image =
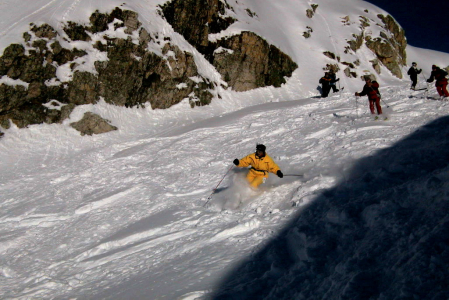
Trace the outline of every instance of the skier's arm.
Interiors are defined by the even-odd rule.
[[[247,167],[252,164],[252,160],[250,156],[251,154],[239,160],[239,164],[236,166],[241,167]]]
[[[269,172],[276,174],[277,174],[278,171],[280,171],[280,169],[278,165],[271,159],[269,162]]]
[[[363,96],[367,95],[367,89],[365,85],[362,91],[363,92],[356,93],[357,96]]]
[[[269,166],[270,169],[268,170],[272,173],[276,174],[278,177],[283,178],[283,174],[278,165],[272,160],[271,159]]]

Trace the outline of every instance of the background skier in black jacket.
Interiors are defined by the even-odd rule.
[[[418,74],[420,74],[422,71],[422,69],[417,69],[417,63],[415,62],[413,62],[412,65],[408,71],[408,76],[409,74],[410,78],[412,81],[411,89],[414,90],[415,90],[417,82]]]

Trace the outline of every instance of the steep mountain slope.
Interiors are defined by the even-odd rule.
[[[349,0],[340,5],[328,0],[312,2],[292,1],[282,3],[260,3],[256,1],[199,0],[185,1],[130,1],[124,4],[117,1],[91,3],[91,1],[79,1],[66,1],[57,6],[51,1],[37,1],[23,7],[26,13],[21,13],[10,23],[4,22],[0,42],[2,54],[0,61],[0,125],[7,130],[12,124],[22,128],[32,124],[47,123],[62,123],[71,113],[75,106],[96,103],[101,99],[111,104],[129,107],[150,105],[152,109],[167,108],[184,100],[192,107],[204,105],[234,96],[234,91],[248,91],[264,87],[288,88],[300,96],[310,96],[317,93],[317,82],[325,70],[333,69],[340,75],[342,84],[351,90],[360,83],[359,78],[366,73],[376,74],[379,81],[402,78],[407,65],[406,39],[403,31],[391,16],[366,2]],[[13,9],[14,2],[7,2],[5,9]]]
[[[134,28],[144,28],[154,38],[145,49],[148,60],[162,61],[161,69],[179,63],[174,58],[192,63],[193,81],[207,81],[214,86],[210,105],[193,106],[187,97],[166,109],[152,108],[151,103],[112,103],[111,99],[122,92],[119,74],[112,74],[117,83],[101,93],[110,93],[110,97],[74,106],[60,124],[38,124],[20,128],[12,123],[0,141],[0,297],[4,299],[233,299],[292,299],[304,297],[320,299],[394,298],[447,299],[448,258],[447,203],[449,171],[447,165],[447,122],[448,102],[436,100],[435,88],[420,92],[409,91],[409,80],[396,77],[380,63],[381,74],[376,74],[371,61],[377,57],[364,43],[354,54],[347,44],[363,31],[357,21],[361,14],[375,19],[380,10],[361,1],[251,1],[225,2],[233,8],[217,14],[237,20],[219,32],[208,36],[211,43],[252,32],[252,41],[261,38],[290,57],[299,66],[280,87],[267,86],[242,92],[233,90],[214,64],[163,18],[163,7],[167,1],[131,1],[124,4],[114,1],[61,1],[37,0],[26,2],[4,0],[0,39],[5,50],[11,43],[20,43],[25,50],[24,54],[43,59],[24,45],[22,33],[37,28],[29,34],[33,40],[40,34],[46,45],[52,38],[46,23],[60,36],[88,39],[83,33],[88,26],[101,43],[121,39],[139,53],[144,35],[126,33],[125,23]],[[61,81],[73,82],[76,70],[92,74],[81,100],[98,91],[88,86],[97,79],[93,66],[106,67],[103,62],[110,62],[124,68],[129,61],[114,60],[91,41],[60,40],[67,50],[61,59],[74,58],[78,64],[53,65]],[[254,151],[255,143],[263,143],[286,175],[282,180],[272,175],[258,193],[253,193],[243,185],[246,170],[233,168],[232,161]],[[369,113],[366,99],[353,96],[364,84],[358,77],[366,72],[375,73],[381,85],[386,121],[375,121]],[[358,75],[352,78],[338,72],[344,90],[325,99],[315,98],[317,82],[327,64],[349,69]],[[83,136],[69,125],[91,114],[100,115],[119,129],[102,135]],[[407,58],[418,62],[428,77],[428,66],[449,61],[449,54],[407,47]],[[106,30],[92,28],[91,13],[102,19],[121,14],[115,7],[131,17],[100,24],[108,25]],[[69,105],[56,98],[43,106],[57,116]],[[8,87],[28,91],[26,82],[2,77]],[[222,178],[219,188],[205,208],[206,199]],[[384,22],[369,27],[373,33],[385,26]],[[344,65],[358,58],[361,64]],[[53,67],[36,63],[40,70]],[[418,86],[427,86],[420,76]],[[58,82],[49,80],[47,89]]]

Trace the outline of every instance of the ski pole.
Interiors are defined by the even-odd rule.
[[[228,170],[226,173],[219,182],[207,199],[206,203],[203,206],[203,207],[206,206],[211,199],[212,195],[214,194],[218,187],[227,175],[229,172],[234,166],[233,164]]]
[[[286,177],[284,176],[293,176],[302,177],[305,175],[299,174],[285,174],[282,176]]]
[[[427,81],[423,73],[421,73],[422,76],[425,82],[427,83]]]
[[[382,98],[381,101],[385,104],[388,109],[389,107],[389,106]]]
[[[357,118],[359,117],[358,114],[358,103],[357,99],[358,101],[358,96],[355,97],[356,106],[356,110]]]

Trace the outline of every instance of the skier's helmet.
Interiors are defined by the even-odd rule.
[[[265,152],[266,148],[265,145],[261,144],[257,144],[256,147],[256,151],[261,150],[259,151]]]

